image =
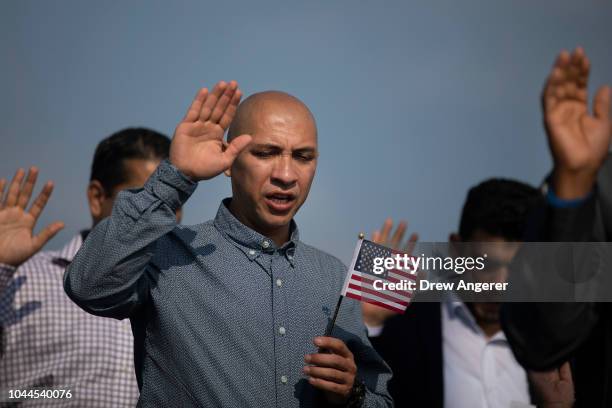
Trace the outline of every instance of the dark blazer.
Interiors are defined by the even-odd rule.
[[[387,321],[381,336],[369,338],[372,344],[376,350],[391,367],[394,375],[388,385],[389,391],[394,399],[396,408],[443,408],[443,373],[441,319],[441,310],[440,303],[413,302],[403,315],[394,316]]]
[[[527,368],[541,370],[557,367],[567,360],[571,362],[576,395],[576,407],[612,407],[612,303],[507,303],[502,308],[502,325],[518,361]],[[609,241],[612,236],[612,160],[610,155],[599,175],[597,191],[578,208],[553,208],[543,202],[535,230],[540,232],[532,240],[560,242],[595,241]]]

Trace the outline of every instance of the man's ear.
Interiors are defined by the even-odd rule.
[[[89,205],[91,215],[94,220],[98,220],[101,218],[103,207],[103,203],[107,197],[104,189],[100,182],[96,180],[92,180],[89,184],[87,190],[87,194]]]

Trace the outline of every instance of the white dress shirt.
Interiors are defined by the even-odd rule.
[[[470,311],[464,303],[459,301],[446,302],[441,303],[444,389],[444,407],[449,408],[514,408],[531,406],[526,373],[514,357],[504,334],[501,330],[489,339],[476,322]]]

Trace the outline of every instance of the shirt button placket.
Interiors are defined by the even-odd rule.
[[[287,261],[283,254],[276,250],[272,257],[272,261],[270,265],[270,272],[272,279],[272,287],[274,322],[274,336],[276,337],[275,346],[276,361],[278,377],[279,384],[278,403],[279,408],[285,407],[293,396],[293,392],[290,387],[286,387],[289,383],[289,377],[291,374],[289,342],[289,332],[286,325],[288,318],[286,314],[287,310],[285,288],[285,283],[283,277],[283,272],[287,267]],[[261,246],[265,248],[265,243],[268,242],[268,248],[272,245],[267,241],[263,241]]]

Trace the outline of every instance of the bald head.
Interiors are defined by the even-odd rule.
[[[228,141],[248,133],[251,138],[249,144],[242,150],[225,174],[231,177],[232,195],[230,210],[243,224],[271,238],[280,246],[288,239],[291,220],[307,197],[317,168],[318,149],[316,124],[312,114],[303,102],[291,95],[277,91],[267,91],[252,95],[238,106],[228,134]]]
[[[233,119],[228,132],[228,141],[242,134],[251,134],[255,132],[256,128],[266,124],[290,124],[310,128],[316,136],[317,131],[314,117],[306,105],[296,97],[281,91],[263,91],[265,92],[256,93],[245,99],[238,107],[234,119]]]

